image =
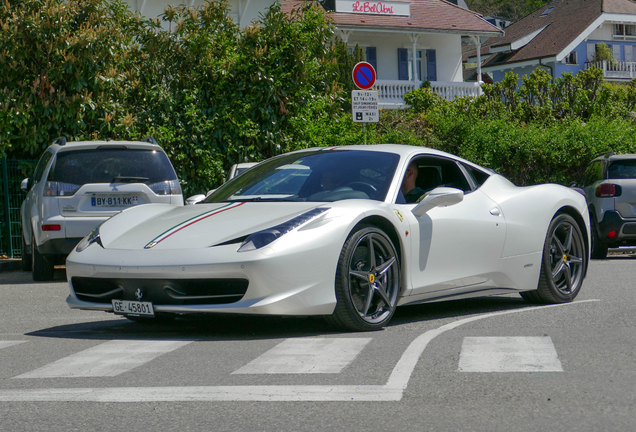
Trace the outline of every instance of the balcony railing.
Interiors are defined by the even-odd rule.
[[[377,80],[375,86],[379,94],[379,106],[384,109],[405,108],[404,95],[409,92],[420,87],[421,81],[389,80]],[[477,83],[471,82],[449,82],[435,81],[431,83],[431,89],[447,100],[453,100],[459,97],[476,97],[482,94],[481,86]]]
[[[597,62],[586,62],[585,65],[586,69],[592,67],[596,67],[603,70],[603,75],[606,80],[630,80],[636,77],[636,62],[632,61],[615,61],[611,62],[605,61],[599,61]]]

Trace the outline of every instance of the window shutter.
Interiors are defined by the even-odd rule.
[[[633,50],[632,46],[626,45],[624,55],[625,53],[625,61],[633,61]]]
[[[378,72],[377,65],[377,54],[376,47],[367,47],[366,50],[366,61],[370,64],[372,65],[376,72],[376,78],[377,76],[377,70]]]
[[[398,62],[399,80],[409,80],[408,67],[408,50],[405,48],[398,48]]]
[[[426,67],[427,75],[426,79],[429,81],[437,81],[436,60],[436,50],[430,49],[426,51]]]
[[[621,59],[621,46],[617,44],[616,44],[612,46],[613,56],[615,60],[620,61]]]

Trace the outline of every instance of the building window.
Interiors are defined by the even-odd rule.
[[[416,57],[416,64],[417,80],[422,81],[422,51],[418,49]],[[413,51],[409,49],[408,54],[409,58],[408,63],[408,78],[411,82],[413,79]]]
[[[365,54],[365,59],[368,63],[372,65],[375,70],[377,76],[377,52],[376,47],[366,47]]]
[[[408,49],[404,48],[398,48],[398,80],[409,80],[408,64],[409,65],[408,57],[409,59]]]
[[[547,16],[554,8],[555,7],[550,7],[544,11],[541,16]]]
[[[613,39],[618,40],[636,40],[636,25],[628,24],[613,24]]]
[[[565,58],[565,64],[570,64],[574,65],[578,64],[577,58],[577,54],[575,51],[571,51]]]

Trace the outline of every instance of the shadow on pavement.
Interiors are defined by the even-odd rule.
[[[115,315],[111,320],[76,323],[52,327],[29,333],[26,335],[51,338],[90,339],[158,339],[235,340],[247,340],[272,339],[296,337],[312,337],[324,335],[351,335],[362,334],[343,331],[332,327],[319,317],[284,317],[229,315],[199,315],[183,317],[168,321],[160,321],[150,320],[141,324]],[[519,298],[509,297],[485,297],[479,298],[399,307],[388,328],[404,325],[479,314],[534,306]]]

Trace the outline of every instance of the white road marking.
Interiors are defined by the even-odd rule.
[[[585,300],[569,303],[534,307],[498,312],[462,319],[423,333],[411,343],[394,368],[386,384],[374,386],[340,385],[310,386],[223,386],[201,387],[145,387],[123,388],[73,388],[14,390],[0,391],[0,402],[41,401],[53,402],[64,401],[127,402],[169,402],[192,401],[398,401],[402,399],[404,391],[420,356],[430,341],[440,334],[476,320],[505,315],[600,301],[601,300]]]
[[[64,358],[35,370],[15,377],[20,378],[100,377],[115,376],[128,371],[149,361],[161,355],[189,344],[192,341],[159,341],[137,340],[116,340],[106,342],[94,347]]]
[[[26,342],[27,341],[0,341],[0,349],[5,348],[19,344]]]
[[[372,338],[293,338],[284,341],[251,362],[237,370],[232,374],[321,374],[338,373],[351,362]]]
[[[550,337],[466,337],[463,342],[459,362],[458,371],[463,372],[563,372],[562,366]]]

